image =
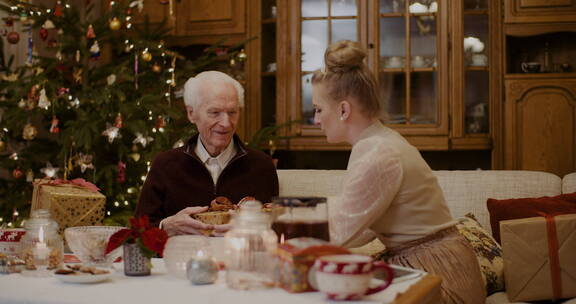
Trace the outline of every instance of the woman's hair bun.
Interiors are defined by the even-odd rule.
[[[343,73],[361,69],[364,64],[364,59],[367,53],[363,50],[358,42],[347,40],[341,40],[330,45],[325,52],[325,65],[327,71],[335,73]]]

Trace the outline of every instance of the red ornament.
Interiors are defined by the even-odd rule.
[[[39,31],[39,35],[42,40],[45,41],[47,39],[48,35],[48,30],[46,28],[42,27]]]
[[[59,121],[55,115],[53,115],[53,119],[52,120],[50,130],[49,128],[50,133],[57,134],[60,132],[59,125]]]
[[[162,115],[158,115],[156,122],[156,128],[159,129],[164,128],[166,124],[164,117]]]
[[[117,182],[122,184],[126,182],[126,163],[119,161],[117,165],[117,172],[118,170],[117,177]]]
[[[90,24],[87,31],[86,38],[91,39],[97,38],[96,37],[96,36],[92,25]]]
[[[8,33],[6,37],[7,37],[7,41],[12,44],[14,44],[18,43],[20,38],[18,33],[13,31],[13,32]]]
[[[59,1],[57,1],[54,9],[54,16],[61,17],[63,15],[62,10],[61,2]]]
[[[121,113],[118,113],[115,119],[114,127],[115,125],[115,127],[120,129],[121,127],[122,129],[123,123],[123,119]]]
[[[19,179],[23,177],[24,175],[23,171],[19,168],[17,168],[12,171],[12,175],[15,179]]]

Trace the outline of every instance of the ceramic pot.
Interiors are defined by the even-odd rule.
[[[123,244],[124,252],[123,258],[124,260],[124,271],[125,275],[130,276],[145,276],[150,275],[151,262],[150,259],[144,256],[139,246],[136,243],[132,244]]]

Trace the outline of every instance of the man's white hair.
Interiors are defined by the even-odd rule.
[[[206,71],[201,73],[200,73],[194,77],[189,78],[184,85],[184,101],[186,106],[196,109],[203,101],[201,97],[202,97],[201,89],[207,85],[230,84],[236,89],[238,99],[238,103],[241,108],[244,107],[244,89],[238,81],[226,74],[218,71]]]

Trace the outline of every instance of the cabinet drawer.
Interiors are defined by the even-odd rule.
[[[576,0],[505,0],[505,23],[520,23],[543,22],[576,22]]]

